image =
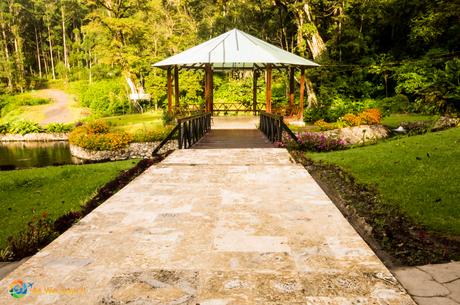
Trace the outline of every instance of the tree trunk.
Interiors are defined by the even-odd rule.
[[[311,78],[306,77],[305,81],[305,85],[307,90],[307,98],[308,108],[315,107],[318,105],[318,102],[316,94],[314,90],[313,84],[310,79]]]
[[[314,24],[309,5],[306,3],[303,8],[308,20],[314,27],[314,32],[307,36],[307,42],[312,54],[313,58],[316,59],[320,57],[326,50],[326,46],[316,27],[316,25]]]
[[[24,58],[22,50],[22,38],[19,31],[19,25],[15,22],[17,22],[16,15],[17,17],[18,13],[13,6],[13,1],[10,1],[9,6],[9,12],[13,17],[11,23],[10,29],[13,36],[13,42],[14,46],[15,58],[18,74],[17,83],[21,92],[23,92],[25,88],[25,81]]]
[[[53,80],[57,79],[56,78],[54,62],[53,53],[53,49],[51,37],[50,25],[48,23],[47,27],[48,31],[48,37],[50,52],[50,58],[52,73]]]
[[[5,69],[7,80],[7,87],[9,92],[13,92],[12,73],[11,68],[9,51],[8,46],[8,39],[6,33],[5,25],[4,21],[3,14],[4,13],[0,12],[1,21],[0,26],[1,24],[2,36],[4,45],[5,59],[6,60]]]
[[[63,43],[63,50],[64,64],[67,69],[71,68],[70,67],[68,60],[67,49],[66,40],[65,21],[65,15],[64,4],[62,0],[61,1],[61,19],[62,25]]]
[[[92,81],[92,59],[91,50],[90,48],[88,52],[89,54],[89,59],[88,63],[89,73],[89,82],[91,85]]]
[[[326,50],[326,46],[314,22],[310,8],[309,4],[305,3],[303,6],[303,12],[299,12],[297,15],[299,20],[298,19],[298,23],[299,29],[301,29],[305,21],[303,16],[305,15],[308,22],[313,25],[314,31],[305,35],[307,44],[310,50],[314,60],[320,59]],[[316,94],[311,80],[305,74],[305,86],[307,90],[307,96],[308,108],[317,106],[318,102]],[[297,40],[297,45],[304,45],[304,34],[301,30],[298,30]]]
[[[45,54],[45,47],[43,46],[43,42],[41,33],[39,33],[39,36],[38,36],[41,47],[41,57],[42,55],[45,71],[46,76],[48,76],[49,72],[48,64],[46,55]]]
[[[37,30],[36,26],[34,26],[35,34],[36,46],[37,60],[39,71],[39,77],[42,78],[41,57],[40,59],[40,48],[38,36]]]

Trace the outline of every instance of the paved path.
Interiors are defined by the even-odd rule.
[[[176,151],[161,163],[152,167],[0,282],[1,291],[15,278],[33,283],[34,291],[23,298],[24,303],[41,305],[46,304],[137,304],[239,305],[244,304],[278,305],[299,304],[415,304],[396,280],[355,231],[303,167],[293,162],[286,150],[271,147],[222,149],[207,138],[195,149]],[[7,292],[0,294],[0,304],[10,304],[12,299]]]
[[[413,296],[414,300],[420,305],[460,305],[460,262],[450,262],[452,263],[443,264],[427,265],[415,267],[407,267],[394,269],[393,272],[397,278],[407,290],[409,294]]]
[[[46,98],[53,100],[52,104],[45,108],[43,115],[44,115],[44,119],[40,123],[44,125],[51,123],[68,123],[73,122],[79,119],[81,115],[77,113],[77,110],[71,108],[71,104],[74,103],[74,97],[61,90],[57,89],[42,89],[44,90],[39,90],[34,93],[35,96]]]

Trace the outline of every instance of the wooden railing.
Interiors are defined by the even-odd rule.
[[[177,119],[177,124],[171,131],[163,141],[155,148],[152,154],[154,155],[158,153],[163,146],[168,142],[174,139],[177,134],[178,145],[179,149],[189,148],[204,136],[211,128],[211,113],[208,112],[183,118]]]
[[[178,119],[179,133],[178,139],[179,143],[179,149],[188,148],[200,140],[211,128],[211,112],[205,113],[180,119]]]
[[[255,104],[251,103],[216,103],[216,101],[213,105],[213,112],[216,113],[225,113],[223,114],[229,113],[250,112],[251,112],[255,115],[256,115],[265,109],[265,103],[259,103]]]
[[[298,142],[298,138],[296,136],[289,128],[285,123],[282,116],[261,111],[260,114],[260,119],[259,128],[266,136],[271,142],[281,142],[282,140],[283,132],[286,132],[294,141]]]

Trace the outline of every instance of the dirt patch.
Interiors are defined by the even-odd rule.
[[[441,263],[460,259],[460,237],[442,236],[429,232],[421,226],[414,223],[397,209],[384,203],[380,198],[377,190],[365,185],[357,183],[353,176],[336,166],[319,162],[315,162],[305,157],[304,152],[292,151],[292,156],[305,167],[356,230],[387,266],[408,266]]]
[[[39,90],[34,93],[34,96],[46,98],[51,99],[53,103],[44,108],[44,113],[43,111],[44,119],[40,123],[44,125],[51,123],[68,123],[73,122],[79,119],[80,117],[71,106],[75,101],[75,97],[61,90],[57,89],[42,89],[44,90]]]

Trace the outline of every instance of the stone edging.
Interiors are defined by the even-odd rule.
[[[389,132],[387,128],[381,125],[359,125],[361,126],[348,127],[326,131],[319,132],[327,137],[333,137],[341,139],[348,145],[356,144],[386,138],[389,136]]]
[[[153,150],[159,145],[160,141],[155,142],[131,143],[126,147],[118,150],[112,151],[104,150],[106,151],[99,151],[87,149],[71,144],[70,145],[70,149],[72,156],[85,160],[97,161],[112,160],[110,161],[118,160],[122,160],[136,158],[148,158],[152,157]],[[178,148],[177,140],[172,140],[165,144],[160,150],[158,154],[164,153],[170,150],[174,150]]]
[[[29,142],[36,142],[59,141],[68,141],[68,133],[29,133],[24,135],[18,134],[6,134],[0,135],[0,142],[22,142],[20,141]]]

